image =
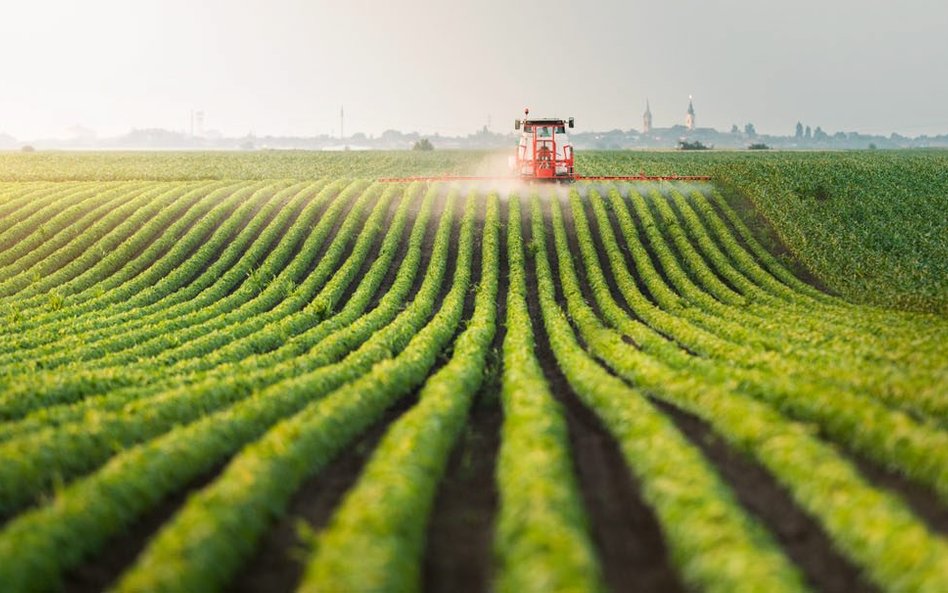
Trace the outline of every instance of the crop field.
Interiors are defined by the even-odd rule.
[[[742,154],[588,153],[577,164],[586,173],[710,174],[710,183],[379,183],[375,177],[475,171],[483,153],[0,155],[0,591],[603,592],[948,591],[948,180],[945,153]]]

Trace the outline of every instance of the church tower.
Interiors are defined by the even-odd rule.
[[[648,98],[646,104],[646,109],[643,115],[643,134],[649,134],[652,129],[652,115],[650,111],[649,103]]]
[[[689,95],[689,105],[686,113],[685,124],[686,128],[690,131],[695,129],[695,113],[692,101],[692,97],[693,96]]]

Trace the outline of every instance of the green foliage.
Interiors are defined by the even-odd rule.
[[[164,501],[211,475],[156,532],[115,583],[116,590],[223,590],[306,480],[349,447],[399,399],[417,393],[419,400],[393,423],[325,528],[303,524],[292,555],[306,565],[302,590],[355,589],[398,591],[421,588],[427,527],[451,449],[464,434],[475,391],[505,414],[495,480],[498,499],[493,566],[497,591],[595,591],[603,588],[598,544],[589,531],[562,409],[538,359],[537,342],[545,340],[572,390],[616,442],[662,532],[672,565],[687,588],[706,591],[796,591],[808,586],[772,532],[731,493],[731,485],[650,400],[658,399],[702,420],[721,442],[767,471],[853,565],[881,591],[942,591],[948,588],[948,545],[895,491],[869,479],[851,460],[896,472],[936,506],[948,502],[948,321],[942,316],[852,304],[859,299],[938,311],[944,300],[945,209],[942,153],[578,153],[583,173],[709,173],[713,183],[598,183],[533,187],[523,233],[520,197],[436,183],[386,184],[341,176],[418,174],[471,167],[476,155],[404,153],[201,155],[41,154],[0,156],[2,175],[32,174],[34,181],[0,182],[0,517],[0,581],[3,591],[53,590]],[[878,268],[847,282],[837,276],[859,256]],[[798,261],[842,296],[830,294],[786,262]],[[910,250],[925,273],[904,275]],[[849,294],[860,286],[873,288],[872,297]],[[116,181],[46,181],[57,177]]]
[[[61,294],[57,292],[51,292],[47,294],[47,309],[50,311],[57,311],[61,309],[63,305],[64,300]]]
[[[412,147],[412,151],[433,151],[434,147],[430,141],[426,138],[422,138],[414,143]]]
[[[948,312],[948,189],[948,151],[919,151],[833,152],[706,152],[682,154],[663,152],[599,152],[577,151],[577,169],[585,174],[607,175],[639,170],[654,175],[667,174],[710,175],[734,208],[738,199],[749,200],[794,259],[822,283],[851,302],[942,313]]]
[[[410,175],[430,175],[465,172],[476,166],[486,153],[482,151],[413,150],[409,151],[360,151],[338,152],[314,151],[190,152],[43,152],[31,154],[0,153],[0,181],[81,181],[156,180],[263,179],[316,179],[324,177],[372,177]]]
[[[690,142],[684,140],[680,140],[678,144],[678,149],[685,151],[708,150],[712,148],[708,146],[697,140]]]
[[[838,293],[853,301],[948,313],[948,183],[948,176],[936,173],[948,167],[948,157],[943,153],[885,153],[807,154],[766,162],[744,162],[718,168],[716,174],[721,184],[747,196],[774,227],[781,239],[803,265]]]

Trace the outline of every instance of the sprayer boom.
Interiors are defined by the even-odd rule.
[[[529,182],[538,181],[544,182],[548,181],[561,182],[590,181],[708,181],[712,178],[708,176],[650,175],[639,174],[640,175],[616,176],[586,176],[582,175],[562,176],[551,178],[531,178],[524,176],[464,176],[460,175],[393,177],[378,178],[378,182],[386,183],[415,182],[486,181],[513,181],[520,182],[525,181]]]

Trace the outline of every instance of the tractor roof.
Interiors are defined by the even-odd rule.
[[[527,119],[523,122],[528,125],[564,125],[567,121],[563,119],[549,118],[545,118],[541,119]]]

